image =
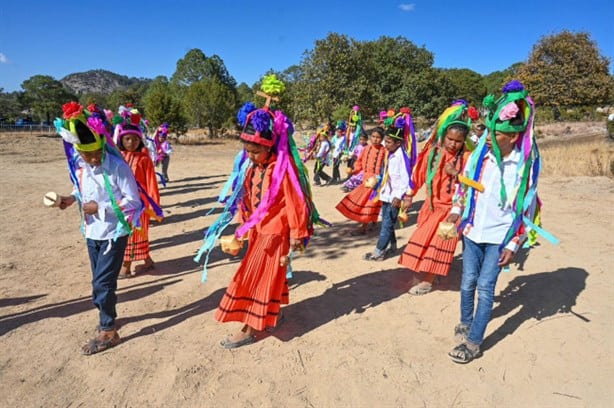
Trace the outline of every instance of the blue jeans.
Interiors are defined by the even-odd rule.
[[[128,236],[118,237],[116,241],[86,239],[93,277],[92,283],[93,289],[93,302],[99,311],[99,325],[100,329],[105,331],[113,329],[115,325],[117,298],[115,292],[117,288],[117,280],[123,261],[125,251],[128,240]],[[110,251],[106,252],[110,243],[111,243]]]
[[[382,221],[380,233],[376,247],[376,251],[375,255],[378,256],[384,253],[388,246],[395,249],[397,244],[395,233],[395,226],[398,216],[398,208],[394,208],[391,203],[383,202],[381,210]]]
[[[501,269],[498,265],[500,257],[499,244],[477,243],[465,237],[464,236],[463,266],[461,289],[461,323],[470,329],[467,338],[473,344],[480,345],[483,341],[485,330],[491,316],[494,296],[495,286]],[[474,315],[474,304],[476,288],[478,293],[477,307]]]

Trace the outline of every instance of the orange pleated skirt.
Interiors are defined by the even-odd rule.
[[[362,184],[350,192],[337,204],[336,209],[342,213],[348,219],[362,223],[377,222],[382,205],[382,201],[373,201],[369,199],[374,189],[367,188]]]
[[[432,212],[427,200],[421,209],[417,221],[417,228],[412,235],[399,260],[399,264],[404,266],[415,272],[424,272],[444,276],[448,275],[455,251],[458,239],[443,240],[436,235],[437,230],[440,222],[445,221],[449,213],[449,208],[435,208]]]
[[[259,234],[252,229],[248,235],[248,250],[226,291],[215,314],[215,319],[221,322],[235,321],[244,323],[257,330],[263,330],[267,327],[276,327],[281,305],[289,303],[289,292],[286,276],[287,266],[280,266],[280,258],[289,253],[289,237],[284,235],[271,235]]]
[[[124,262],[129,262],[143,260],[149,256],[150,248],[148,234],[150,222],[150,216],[145,210],[140,219],[141,225],[141,229],[134,229],[132,234],[129,238],[124,257]]]

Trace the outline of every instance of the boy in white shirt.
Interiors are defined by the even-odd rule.
[[[485,330],[491,316],[495,287],[501,268],[509,264],[516,251],[525,239],[524,215],[531,215],[535,208],[537,174],[540,160],[533,135],[532,126],[534,114],[533,102],[520,82],[512,81],[503,88],[503,95],[495,102],[492,96],[485,97],[484,104],[489,110],[486,122],[488,132],[471,155],[463,174],[479,184],[480,190],[471,187],[467,191],[459,187],[453,208],[447,222],[454,223],[461,217],[460,228],[464,234],[463,268],[461,287],[461,321],[455,328],[455,337],[460,343],[448,354],[455,363],[467,363],[481,355],[480,346],[483,342]],[[473,308],[477,289],[477,307]]]
[[[120,154],[109,147],[106,137],[108,131],[102,118],[92,115],[76,102],[64,104],[64,120],[56,119],[56,128],[64,140],[74,190],[70,196],[60,196],[59,208],[63,210],[78,201],[82,215],[82,229],[86,239],[93,277],[93,302],[99,311],[99,323],[96,336],[81,348],[83,355],[91,355],[115,346],[121,341],[115,325],[117,298],[115,292],[127,242],[131,229],[131,220],[138,220],[143,207],[133,173]]]
[[[386,172],[379,194],[379,199],[382,203],[381,212],[382,221],[379,238],[374,251],[366,254],[363,259],[373,261],[380,261],[384,260],[387,251],[394,252],[397,248],[397,243],[395,233],[395,226],[402,203],[402,199],[409,185],[410,174],[406,166],[405,152],[402,147],[404,135],[402,126],[398,127],[394,125],[387,128],[384,140],[384,146],[388,151],[388,156]]]

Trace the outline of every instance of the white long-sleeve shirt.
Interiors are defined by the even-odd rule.
[[[476,192],[473,225],[467,224],[463,232],[464,236],[477,243],[502,244],[506,234],[514,219],[514,211],[510,205],[502,205],[500,196],[501,184],[501,171],[492,152],[488,152],[485,157],[479,181],[484,187],[484,193]],[[514,196],[520,182],[517,169],[521,156],[519,149],[514,149],[509,155],[502,160],[503,168],[503,180],[508,198]],[[505,247],[515,253],[522,237],[516,237]],[[462,208],[455,205],[452,209],[451,214],[462,214]]]
[[[329,164],[330,142],[326,140],[327,141],[321,141],[319,149],[315,157],[321,160],[323,164]]]
[[[395,197],[401,200],[409,185],[409,175],[406,168],[402,150],[399,146],[395,152],[389,154],[387,171],[388,175],[386,182],[381,191],[380,196],[380,201],[391,203]]]
[[[93,215],[84,215],[85,231],[85,238],[97,240],[106,240],[114,238],[119,221],[112,207],[111,200],[105,187],[103,169],[106,171],[115,200],[126,217],[132,216],[137,211],[141,209],[142,204],[135,179],[131,169],[123,159],[110,154],[105,153],[105,157],[101,166],[92,166],[88,164],[79,157],[77,161],[77,176],[79,180],[81,190],[80,192],[83,204],[94,200],[98,205],[98,213]],[[75,197],[77,192],[73,191]],[[128,233],[126,231],[120,236]]]

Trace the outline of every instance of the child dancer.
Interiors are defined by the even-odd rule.
[[[82,217],[82,230],[85,236],[92,270],[93,302],[99,311],[99,324],[96,336],[81,348],[82,354],[91,355],[120,344],[120,338],[115,326],[117,297],[115,293],[117,286],[117,280],[131,228],[131,220],[138,220],[142,209],[142,205],[134,175],[117,150],[113,147],[110,135],[105,124],[104,115],[95,116],[74,101],[63,105],[63,119],[56,119],[55,123],[58,133],[62,136],[70,174],[74,187],[71,196],[61,196],[59,206],[62,210],[78,201]]]
[[[154,142],[156,150],[156,166],[161,164],[162,176],[165,183],[169,181],[168,170],[169,165],[170,161],[170,156],[172,152],[172,147],[170,143],[167,138],[169,129],[167,123],[162,123],[156,130],[154,137]]]
[[[332,139],[331,143],[333,167],[332,178],[331,183],[337,183],[341,181],[341,177],[339,169],[342,159],[345,148],[345,134],[347,126],[344,121],[338,121],[335,130],[335,134]]]
[[[329,159],[331,147],[328,137],[328,126],[325,126],[318,132],[319,136],[319,140],[316,146],[316,151],[314,157],[315,161],[314,168],[314,183],[317,187],[322,185],[320,180],[323,179],[325,184],[331,181],[331,177],[324,172],[324,167],[329,165]]]
[[[369,223],[376,223],[379,215],[382,204],[379,200],[375,201],[370,198],[378,181],[382,177],[384,161],[387,151],[382,145],[384,131],[381,127],[377,127],[371,130],[370,145],[365,148],[359,160],[355,164],[354,168],[351,173],[353,176],[363,171],[363,183],[345,196],[336,207],[345,217],[361,223],[360,228],[352,233],[354,234],[365,234]]]
[[[368,138],[366,134],[362,133],[359,139],[359,143],[354,150],[348,163],[348,172],[354,172],[354,165],[360,157],[362,153],[366,147],[368,143]],[[347,193],[353,190],[360,185],[363,181],[363,173],[362,171],[359,173],[354,175],[350,175],[343,185],[342,190]]]
[[[533,133],[534,105],[523,85],[515,79],[503,88],[503,94],[496,102],[491,94],[485,98],[484,105],[489,111],[485,122],[487,131],[470,157],[463,174],[475,184],[465,191],[458,189],[459,197],[447,222],[461,220],[460,227],[464,234],[463,270],[461,287],[460,320],[454,331],[459,344],[448,354],[455,363],[467,363],[481,355],[480,349],[486,328],[491,316],[495,287],[501,268],[509,264],[514,254],[525,238],[526,227],[542,231],[531,222],[536,210],[537,184],[541,161]],[[476,290],[478,307],[474,307]]]
[[[145,146],[140,128],[132,123],[126,124],[118,124],[116,128],[118,146],[124,158],[132,170],[138,183],[142,189],[141,196],[146,208],[140,219],[140,228],[134,230],[129,240],[126,250],[122,269],[119,275],[119,279],[128,278],[136,274],[136,270],[131,270],[132,261],[144,260],[143,272],[154,268],[154,262],[150,256],[149,245],[149,231],[150,217],[160,212],[159,207],[160,197],[154,167],[148,150]]]
[[[404,143],[405,135],[409,127],[405,117],[399,115],[392,125],[387,128],[384,140],[384,145],[388,153],[385,163],[385,170],[377,198],[382,202],[382,221],[379,239],[373,252],[365,254],[364,260],[381,261],[385,258],[387,251],[394,252],[398,248],[394,229],[402,203],[402,199],[409,186],[413,164],[406,151]]]
[[[243,323],[242,330],[220,342],[223,348],[230,349],[253,343],[256,333],[268,327],[276,327],[280,313],[280,305],[289,302],[286,275],[289,251],[302,249],[313,232],[313,224],[320,222],[318,213],[313,204],[306,171],[292,138],[293,128],[291,121],[280,111],[272,111],[268,104],[257,110],[253,104],[247,103],[239,112],[238,119],[243,128],[241,138],[245,149],[237,156],[233,176],[227,183],[224,191],[234,190],[228,199],[225,192],[219,198],[226,204],[223,214],[207,231],[205,242],[196,260],[203,254],[211,250],[222,230],[232,221],[234,213],[238,211],[240,224],[234,235],[234,241],[247,239],[248,249],[220,304],[214,318],[221,322],[237,321]],[[269,75],[263,82],[263,91],[269,95],[267,87]]]
[[[452,207],[452,198],[456,189],[456,177],[462,170],[467,157],[464,148],[470,124],[467,104],[463,101],[456,101],[442,113],[437,122],[435,129],[420,155],[413,173],[414,188],[410,189],[404,201],[404,208],[409,208],[415,195],[423,185],[427,185],[427,195],[417,220],[417,228],[412,235],[399,260],[400,264],[421,275],[419,283],[411,288],[409,293],[413,295],[422,295],[431,292],[435,276],[447,276],[452,262],[458,238],[445,240],[436,235],[439,224],[447,218]]]

